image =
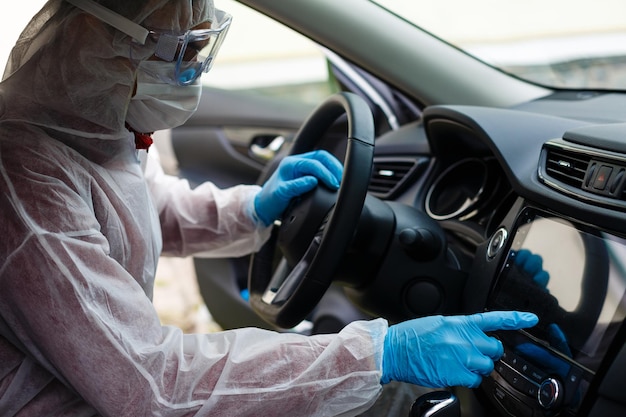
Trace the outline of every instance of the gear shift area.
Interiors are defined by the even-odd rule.
[[[411,407],[409,414],[409,417],[460,417],[460,403],[457,397],[452,392],[446,391],[432,391],[417,398]]]

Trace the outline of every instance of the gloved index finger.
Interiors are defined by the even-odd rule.
[[[468,316],[468,319],[472,321],[483,331],[508,330],[516,330],[531,327],[538,323],[538,317],[533,313],[513,311],[493,311],[491,312],[481,313]]]

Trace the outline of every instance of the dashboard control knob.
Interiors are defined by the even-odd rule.
[[[404,228],[399,235],[399,241],[410,256],[420,261],[428,261],[434,259],[438,254],[442,245],[436,235],[424,228]]]
[[[499,228],[493,235],[490,240],[487,249],[487,258],[490,260],[494,258],[504,246],[508,237],[508,231],[504,228]]]
[[[552,378],[547,378],[542,382],[540,386],[537,394],[537,398],[539,403],[543,408],[548,409],[553,408],[559,404],[561,399],[562,393],[562,386],[560,382],[556,379]]]

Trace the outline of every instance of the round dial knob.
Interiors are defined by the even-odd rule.
[[[506,242],[508,235],[507,230],[503,228],[499,228],[494,234],[491,239],[487,248],[487,258],[490,260],[494,258],[504,246]]]
[[[560,401],[562,393],[562,388],[561,383],[557,380],[553,378],[548,378],[541,383],[541,384],[537,394],[539,404],[543,407],[547,409],[555,407]]]

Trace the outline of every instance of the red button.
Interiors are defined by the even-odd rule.
[[[598,173],[594,182],[593,187],[599,190],[604,190],[606,186],[608,180],[611,174],[612,170],[612,168],[608,166],[602,166],[598,172]]]

